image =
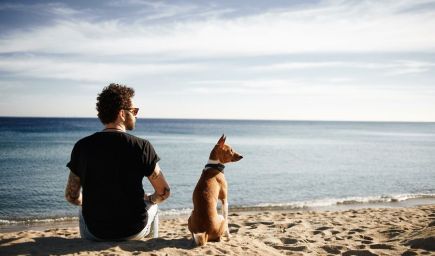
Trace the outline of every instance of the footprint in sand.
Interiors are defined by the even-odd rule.
[[[261,221],[258,223],[269,226],[274,224],[274,222],[272,221]]]
[[[258,222],[245,222],[244,225],[248,227],[250,229],[256,229],[258,226]]]
[[[411,240],[408,241],[405,245],[409,246],[413,249],[421,249],[429,251],[435,251],[435,237],[433,236],[429,237],[423,238],[418,238]]]
[[[325,227],[320,227],[315,230],[320,231],[322,231],[330,229],[332,229],[332,227],[323,226]]]
[[[356,229],[351,229],[350,232],[361,233],[365,231],[364,229],[358,228],[354,228]]]
[[[229,224],[228,227],[229,225],[229,229],[230,233],[238,233],[239,230],[241,226],[237,224]]]
[[[389,238],[393,238],[405,232],[404,230],[396,229],[387,229],[389,230],[381,231],[379,232],[385,235]]]
[[[373,238],[369,236],[367,236],[361,235],[360,237],[365,240],[373,241]]]
[[[297,239],[287,238],[280,238],[281,242],[286,245],[291,244],[295,244],[299,241]]]
[[[269,226],[274,225],[274,222],[272,221],[257,221],[255,222],[246,222],[244,223],[245,225],[250,227],[252,229],[256,228],[260,225],[265,225]]]
[[[370,248],[373,249],[377,249],[390,250],[394,250],[395,248],[394,246],[386,244],[374,244],[370,245]]]
[[[338,234],[341,232],[336,230],[331,230],[331,234],[334,235]]]
[[[335,240],[336,240],[340,241],[345,239],[341,236],[335,236]]]
[[[214,255],[215,254],[212,250],[208,250],[204,253],[207,255]]]
[[[341,255],[346,256],[377,256],[377,254],[373,253],[368,250],[350,250],[345,252]]]
[[[418,255],[416,252],[409,250],[407,251],[406,251],[400,256],[413,256]]]
[[[320,247],[328,253],[331,254],[340,254],[342,249],[344,248],[341,246],[326,245],[324,246]]]
[[[295,223],[285,223],[283,224],[276,224],[272,225],[272,227],[279,228],[285,231],[287,229],[289,229],[299,224]]]
[[[298,252],[302,251],[306,251],[307,249],[307,247],[305,246],[284,246],[274,245],[276,246],[272,246],[276,249],[281,250],[298,251]]]

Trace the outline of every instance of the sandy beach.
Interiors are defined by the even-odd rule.
[[[435,255],[435,204],[415,207],[403,208],[383,208],[334,211],[270,211],[248,212],[230,212],[230,230],[232,236],[230,240],[224,239],[220,242],[211,242],[202,247],[193,247],[187,227],[187,216],[160,220],[160,239],[145,239],[141,241],[113,242],[92,242],[79,239],[78,227],[73,226],[64,228],[54,227],[43,230],[31,230],[0,233],[0,255],[362,255]]]

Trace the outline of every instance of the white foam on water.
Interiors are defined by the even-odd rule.
[[[299,209],[312,208],[334,206],[347,205],[351,206],[352,205],[378,204],[387,203],[392,203],[403,202],[408,200],[417,199],[435,199],[435,194],[397,194],[397,195],[360,197],[334,198],[328,198],[316,200],[303,201],[299,201],[286,203],[265,203],[256,205],[255,207],[266,208],[276,208]]]
[[[294,210],[326,207],[343,206],[350,208],[355,207],[359,207],[367,205],[374,205],[378,204],[381,206],[387,206],[391,204],[416,200],[420,202],[419,200],[430,200],[426,203],[435,203],[435,194],[397,194],[397,195],[361,197],[335,198],[329,198],[307,201],[302,201],[283,203],[271,203],[254,205],[238,206],[234,206],[230,208],[230,212],[236,210],[248,211],[253,210],[282,209],[290,209]],[[45,218],[41,219],[37,218],[21,219],[0,219],[0,226],[27,226],[49,224],[54,224],[64,222],[71,222],[78,221],[78,217],[65,217]],[[163,217],[168,217],[189,216],[192,210],[191,208],[183,208],[181,209],[167,209],[159,211],[159,215]]]
[[[0,219],[0,227],[3,226],[13,226],[11,225],[18,226],[30,226],[35,225],[52,224],[65,222],[69,222],[78,221],[78,217],[57,217],[53,218],[48,218],[40,219],[36,218],[22,219]]]

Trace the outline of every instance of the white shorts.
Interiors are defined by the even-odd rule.
[[[150,232],[151,228],[151,224],[153,223],[153,237],[156,238],[158,237],[158,204],[152,204],[147,201],[145,201],[147,211],[148,215],[147,222],[143,230],[138,233],[134,235],[123,238],[117,239],[115,240],[139,240],[147,236]],[[88,229],[85,223],[84,218],[82,214],[82,210],[80,207],[79,214],[79,224],[80,234],[82,238],[90,240],[101,241],[106,241],[103,239],[98,238],[91,233]]]

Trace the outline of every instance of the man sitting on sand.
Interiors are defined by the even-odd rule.
[[[157,205],[167,199],[170,194],[170,188],[158,164],[159,158],[150,142],[144,139],[128,134],[125,130],[134,130],[138,109],[133,103],[134,89],[125,86],[116,84],[110,84],[98,95],[96,104],[99,118],[106,128],[78,141],[73,148],[70,161],[67,165],[70,171],[65,193],[66,200],[75,205],[81,206],[80,215],[80,233],[82,238],[94,240],[137,240],[149,235],[151,224],[157,216]],[[156,192],[148,196],[144,193],[142,182],[145,175],[148,179]]]

